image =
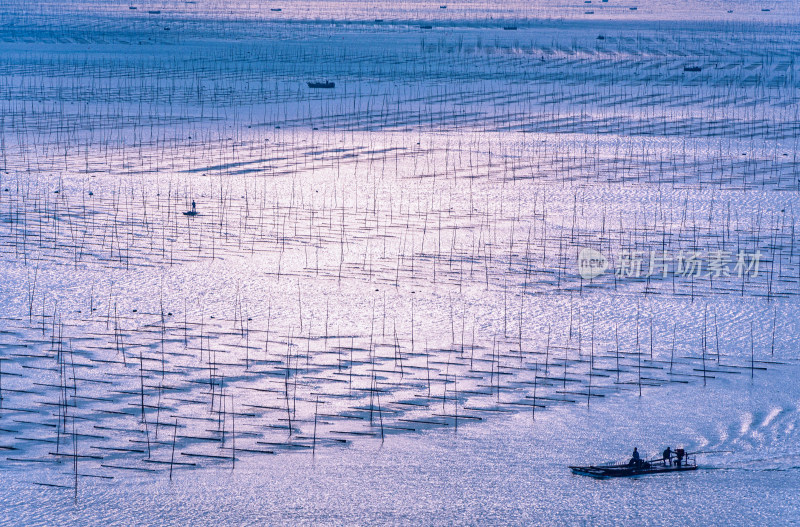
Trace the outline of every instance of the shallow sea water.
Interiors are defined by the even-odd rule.
[[[0,525],[566,524],[571,525],[798,524],[800,287],[798,121],[797,8],[794,2],[674,2],[636,6],[619,3],[458,4],[317,2],[280,5],[198,2],[91,3],[0,5],[0,116],[2,155],[0,166],[0,404]],[[622,250],[765,252],[760,274],[754,276],[615,278],[611,271],[589,281],[578,276],[576,256],[582,246],[600,250],[616,264]],[[653,456],[668,445],[703,452],[697,472],[607,481],[573,476],[567,466],[625,459],[634,446]],[[307,80],[336,79],[336,90],[310,90]],[[182,215],[196,199],[200,216]],[[701,63],[697,76],[683,69]]]
[[[5,512],[5,524],[47,525],[54,521],[69,525],[101,525],[110,522],[174,525],[255,524],[484,524],[488,523],[523,524],[613,525],[736,524],[741,525],[792,524],[797,514],[800,461],[797,451],[800,397],[795,386],[796,366],[786,370],[714,386],[646,391],[642,397],[615,397],[592,406],[539,414],[534,424],[530,415],[518,415],[452,430],[391,437],[382,445],[374,439],[349,448],[322,450],[315,456],[303,454],[263,457],[236,466],[174,471],[172,483],[164,473],[155,478],[128,477],[124,482],[81,481],[80,501],[74,505],[72,491],[48,489],[4,478],[1,504]],[[597,480],[572,475],[566,465],[623,457],[635,445],[650,456],[663,449],[666,438],[691,450],[719,451],[700,456],[697,472],[614,480]]]

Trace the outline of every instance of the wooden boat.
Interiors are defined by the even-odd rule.
[[[679,466],[673,457],[671,464],[661,459],[656,459],[648,461],[644,461],[638,465],[630,463],[604,464],[591,466],[569,466],[573,474],[587,476],[601,479],[617,477],[632,477],[644,475],[677,472],[692,471],[697,469],[696,458],[688,454]]]
[[[320,89],[330,89],[335,88],[335,83],[333,82],[327,81],[325,82],[307,82],[307,84],[309,88]]]
[[[197,211],[191,210],[189,211],[187,211],[183,212],[183,215],[188,216],[195,216],[198,214]]]
[[[685,66],[684,68],[684,72],[701,72],[702,70],[703,69],[699,66]]]

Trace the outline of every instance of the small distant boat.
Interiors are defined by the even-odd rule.
[[[573,474],[602,479],[618,477],[634,477],[643,475],[690,471],[697,470],[696,456],[687,453],[686,456],[680,464],[673,460],[671,464],[662,459],[655,459],[648,461],[644,461],[638,464],[628,463],[604,464],[588,466],[569,466]]]
[[[271,8],[271,11],[276,12],[281,12],[282,10],[282,8]]]
[[[517,30],[519,28],[516,26],[506,26],[502,29],[509,31],[513,30]]]
[[[420,29],[424,29],[428,30],[433,28],[432,27],[431,25],[420,25],[419,27]]]
[[[191,211],[187,211],[183,212],[183,215],[188,216],[194,216],[198,215],[198,212],[195,210],[189,210]]]
[[[335,83],[333,82],[327,81],[325,82],[307,82],[307,84],[309,88],[318,89],[331,89],[335,88]]]
[[[156,15],[161,13],[161,11],[159,10],[150,10],[149,9],[148,14],[151,14]]]
[[[699,66],[685,66],[684,68],[684,72],[701,72],[702,70],[703,69]]]

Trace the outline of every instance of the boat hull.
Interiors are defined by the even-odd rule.
[[[580,475],[602,479],[618,477],[634,477],[643,475],[690,471],[698,469],[696,465],[684,465],[680,467],[674,466],[653,466],[646,468],[638,468],[631,466],[615,466],[611,467],[595,466],[588,466],[584,467],[576,466],[569,466],[573,474]]]

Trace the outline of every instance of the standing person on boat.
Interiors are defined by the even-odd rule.
[[[672,454],[671,447],[668,446],[663,452],[663,461],[666,465],[668,462],[671,466],[671,456]]]
[[[630,464],[632,465],[639,466],[641,463],[641,459],[638,451],[638,447],[635,447],[633,451],[631,461],[630,459]]]
[[[676,458],[676,463],[678,468],[680,468],[685,454],[685,450],[683,448],[679,448],[675,450]]]
[[[194,200],[192,202],[192,207],[191,211],[192,213],[196,213],[196,204]]]

